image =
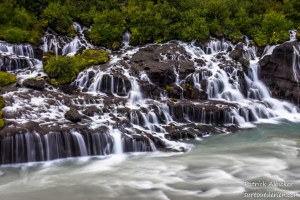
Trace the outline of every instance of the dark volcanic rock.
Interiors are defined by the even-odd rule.
[[[80,122],[82,118],[82,117],[76,109],[77,108],[71,107],[70,110],[65,113],[65,118],[73,122]]]
[[[178,72],[179,78],[183,78],[189,74],[195,71],[194,67],[194,63],[191,61],[184,48],[175,43],[168,43],[161,46],[159,45],[155,45],[142,48],[135,54],[129,59],[132,64],[131,69],[134,75],[138,76],[140,71],[145,71],[152,83],[159,87],[163,88],[167,85],[169,85],[176,81],[176,74]]]
[[[45,81],[43,78],[27,78],[29,79],[25,79],[22,84],[23,84],[23,86],[35,89],[39,89],[40,90],[44,89]]]
[[[283,99],[288,100],[293,102],[297,105],[299,105],[298,98],[299,92],[298,87],[299,83],[296,79],[293,68],[294,60],[297,60],[296,58],[294,59],[294,49],[296,45],[297,47],[298,42],[291,42],[289,43],[285,43],[278,46],[274,49],[272,54],[264,56],[259,62],[261,69],[261,79],[269,88],[272,93],[274,97]],[[300,78],[298,76],[298,81]]]

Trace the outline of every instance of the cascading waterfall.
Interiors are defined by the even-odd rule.
[[[127,31],[123,34],[122,39],[122,44],[124,48],[127,48],[129,46],[130,40],[130,35],[131,35],[129,31]]]
[[[77,22],[73,22],[73,26],[77,34],[74,38],[67,37],[65,36],[61,36],[57,35],[54,31],[49,28],[48,29],[45,34],[42,38],[43,42],[41,49],[45,52],[52,50],[55,54],[57,57],[59,54],[63,55],[67,55],[71,56],[75,54],[78,50],[82,49],[82,50],[86,49],[95,48],[93,45],[88,42],[84,36],[83,32],[89,28],[80,26]]]
[[[201,129],[205,127],[223,127],[225,131],[232,127],[239,128],[254,126],[250,123],[283,116],[293,121],[298,110],[292,104],[274,99],[265,85],[260,81],[258,60],[255,47],[251,46],[248,38],[244,36],[244,41],[236,46],[227,41],[214,39],[202,45],[177,41],[157,45],[153,44],[129,50],[130,33],[126,31],[123,36],[121,52],[113,52],[109,63],[98,66],[93,66],[80,72],[75,80],[71,85],[80,89],[79,94],[65,95],[47,88],[43,91],[28,92],[23,88],[3,95],[7,102],[7,106],[2,110],[8,114],[7,124],[11,127],[21,128],[26,127],[11,134],[7,134],[0,140],[1,158],[1,164],[43,161],[70,157],[118,154],[130,152],[152,152],[160,149],[174,151],[187,151],[191,146],[174,140],[182,140],[186,138],[195,138],[210,135],[210,131]],[[49,28],[43,37],[44,44],[40,47],[45,52],[52,51],[57,55],[66,55],[71,56],[88,48],[96,48],[87,42],[83,33],[88,29],[74,22],[73,26],[78,34],[73,38],[58,35]],[[1,63],[9,71],[22,70],[36,65],[32,48],[28,45],[13,45],[0,42]],[[243,51],[243,58],[250,62],[247,73],[244,73],[242,66],[233,61],[228,55],[229,48],[238,48]],[[70,122],[64,118],[64,114],[72,105],[83,117],[79,123],[75,124]],[[161,53],[152,53],[156,56],[150,63],[150,68],[146,63],[149,56],[133,59],[132,57],[144,48],[144,52],[151,52],[160,47],[167,50]],[[293,61],[294,78],[299,84],[300,59],[299,48],[295,47]],[[165,62],[169,70],[165,72],[158,70],[151,74],[151,66],[155,66]],[[178,97],[174,98],[167,97],[166,84],[177,92]],[[192,88],[191,93],[196,95],[187,98],[187,82]],[[274,47],[270,46],[265,49],[264,55],[271,54]],[[155,80],[154,76],[164,74],[165,80]],[[196,70],[184,71],[187,65],[191,65]],[[34,131],[27,128],[35,126],[41,126]],[[30,60],[31,64],[21,63]],[[17,75],[24,76],[25,71]],[[12,57],[19,58],[13,62]],[[6,60],[6,56],[10,56],[10,60]]]
[[[51,132],[41,137],[37,132],[30,132],[20,133],[13,136],[7,136],[0,142],[1,148],[1,164],[20,163],[29,162],[44,161],[62,158],[82,156],[93,155],[106,155],[112,153],[113,139],[110,134],[106,133],[85,133],[81,131],[77,130],[73,130],[69,132]]]
[[[34,53],[33,49],[30,44],[12,44],[0,41],[0,70],[13,72],[11,71],[18,71],[23,70],[29,68],[31,68],[38,63],[38,61],[34,59]]]

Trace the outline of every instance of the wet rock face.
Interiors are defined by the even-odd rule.
[[[178,73],[179,77],[182,78],[195,71],[193,62],[188,56],[184,48],[175,43],[171,43],[167,45],[155,45],[147,47],[142,48],[135,54],[129,59],[132,65],[131,67],[136,74],[142,71],[146,72],[152,83],[159,87],[163,88],[168,85],[176,81],[176,73]]]
[[[31,88],[40,90],[44,89],[45,85],[45,80],[42,78],[27,78],[29,79],[25,79],[22,84],[23,84],[23,86]]]
[[[298,66],[298,60],[299,58],[295,52],[297,50],[299,51],[299,42],[291,42],[289,43],[285,43],[278,46],[274,49],[272,54],[264,56],[259,62],[261,72],[260,77],[262,81],[266,84],[272,93],[273,97],[288,100],[295,103],[297,105],[299,105],[299,80],[300,80],[298,67],[293,68],[294,64]]]
[[[73,122],[80,122],[82,118],[82,117],[76,109],[77,108],[71,107],[69,111],[66,112],[65,117],[67,119]]]

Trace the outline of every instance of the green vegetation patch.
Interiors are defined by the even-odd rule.
[[[55,87],[58,87],[59,86],[59,82],[54,78],[51,78],[50,80],[50,84]]]
[[[61,84],[66,84],[72,82],[72,80],[76,77],[78,73],[88,66],[102,64],[108,62],[109,58],[108,52],[107,52],[103,50],[97,50],[87,49],[89,50],[85,50],[83,54],[79,54],[74,56],[75,57],[63,56],[53,56],[48,59],[45,64],[44,67],[45,72],[52,78],[56,78],[54,80],[50,80],[50,83],[55,86],[57,86],[59,82]]]
[[[0,89],[1,91],[1,87],[6,86],[12,83],[16,82],[16,76],[12,74],[6,72],[0,71]]]
[[[5,101],[3,97],[1,95],[0,98],[0,109],[4,108],[5,106]]]
[[[29,32],[25,30],[19,29],[21,28],[13,27],[15,28],[10,28],[5,31],[4,36],[4,40],[8,41],[6,42],[15,43],[23,43],[27,41],[28,41],[29,37]]]
[[[74,20],[86,26],[92,26],[91,30],[86,32],[88,38],[93,44],[115,49],[122,40],[122,34],[127,30],[131,32],[130,45],[138,45],[153,42],[158,43],[175,39],[186,41],[207,39],[210,35],[217,37],[224,37],[230,39],[235,43],[241,40],[242,35],[246,35],[258,45],[263,46],[267,44],[274,44],[283,42],[288,40],[288,30],[300,28],[300,15],[299,10],[300,4],[300,0],[194,0],[143,0],[100,0],[78,1],[79,0],[53,1],[48,0],[34,1],[24,0],[20,1],[2,0],[0,3],[0,39],[4,39],[10,42],[29,42],[37,45],[41,42],[40,38],[47,26],[49,26],[58,33],[72,37],[76,34],[72,24]]]
[[[4,119],[2,118],[0,118],[0,129],[2,129],[5,125]]]

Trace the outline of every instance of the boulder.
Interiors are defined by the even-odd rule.
[[[65,118],[73,122],[80,122],[82,118],[82,117],[76,109],[77,108],[71,107],[69,111],[66,112],[64,116],[65,116]]]
[[[42,78],[27,78],[29,79],[25,79],[22,84],[23,86],[31,88],[40,90],[44,89],[45,85],[45,80]]]
[[[242,57],[243,59],[243,54],[244,50],[242,49],[234,49],[234,50],[230,52],[229,56],[234,60],[239,61]]]

